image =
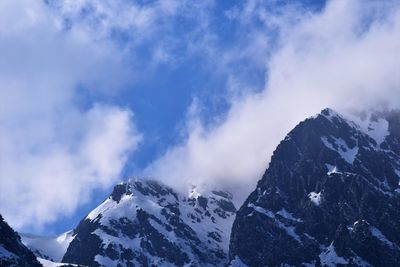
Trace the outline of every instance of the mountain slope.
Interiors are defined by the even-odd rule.
[[[357,266],[396,266],[400,261],[400,190],[399,186],[400,164],[400,112],[390,112],[365,114],[364,118],[344,117],[327,108],[320,114],[302,122],[291,131],[275,150],[268,168],[256,188],[238,211],[232,230],[230,244],[230,258],[233,266],[249,265],[254,266],[304,266],[311,265],[334,266],[342,264]]]
[[[231,201],[232,197],[229,193],[222,191],[213,191],[207,194],[200,195],[193,189],[189,196],[185,196],[158,182],[145,180],[134,180],[117,185],[109,198],[85,217],[74,231],[75,236],[70,244],[62,261],[93,266],[153,266],[157,265],[172,266],[221,266],[227,263],[228,242],[232,223],[236,210]]]
[[[22,244],[20,236],[6,223],[0,214],[0,266],[7,266],[24,267],[22,266],[31,267],[42,266],[37,260],[35,255],[26,247]]]

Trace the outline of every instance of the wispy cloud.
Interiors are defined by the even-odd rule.
[[[206,92],[227,105],[221,113],[209,112],[215,106],[205,105],[201,94],[195,96],[182,129],[182,141],[171,147],[144,171],[176,187],[187,183],[229,186],[244,197],[253,188],[265,169],[274,148],[287,132],[301,120],[327,106],[343,110],[356,107],[366,108],[383,102],[398,107],[400,82],[398,77],[400,46],[400,16],[398,3],[389,0],[385,4],[362,1],[331,1],[321,12],[315,12],[297,3],[284,4],[280,1],[263,1],[253,0],[230,5],[227,11],[218,1],[109,1],[92,0],[34,1],[0,1],[0,171],[0,186],[5,193],[0,195],[0,210],[13,225],[19,227],[29,226],[40,227],[76,210],[78,206],[88,200],[91,192],[97,188],[109,186],[117,180],[127,160],[127,155],[135,151],[144,137],[137,128],[133,111],[115,105],[103,95],[111,93],[125,97],[119,90],[135,83],[136,79],[144,79],[161,65],[184,68],[194,63],[193,76],[199,71],[205,77],[204,89],[213,78],[221,88],[217,97],[215,91]]]
[[[331,1],[321,12],[313,14],[289,7],[281,16],[271,16],[277,31],[277,48],[271,56],[265,55],[266,82],[262,90],[231,98],[231,107],[226,117],[211,127],[206,127],[194,116],[190,116],[187,129],[187,139],[175,147],[170,148],[165,155],[154,162],[147,171],[174,186],[182,179],[187,179],[195,184],[203,183],[222,185],[236,189],[242,199],[249,193],[266,168],[273,150],[286,133],[300,121],[326,107],[330,107],[345,111],[352,108],[368,108],[385,103],[393,107],[399,107],[400,87],[399,69],[400,41],[400,6],[394,2],[388,2],[384,4],[360,1]],[[235,11],[231,17],[240,19],[246,23],[253,18],[259,18],[259,9],[246,8]],[[266,24],[270,17],[263,16]]]

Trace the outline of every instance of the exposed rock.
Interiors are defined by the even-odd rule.
[[[319,116],[305,120],[293,129],[279,145],[273,154],[269,167],[253,192],[238,211],[232,230],[230,245],[230,258],[233,263],[240,262],[252,266],[299,266],[307,264],[329,266],[345,265],[356,266],[397,266],[400,261],[400,190],[399,186],[400,164],[400,112],[379,113],[366,116],[365,120],[352,121],[326,108]]]
[[[215,191],[203,194],[193,193],[187,197],[156,181],[142,180],[134,180],[117,185],[109,198],[85,217],[74,231],[75,236],[63,258],[63,262],[77,263],[92,266],[157,266],[161,265],[184,266],[225,266],[228,262],[228,246],[231,227],[236,210],[231,201],[233,196],[229,193],[222,191]]]

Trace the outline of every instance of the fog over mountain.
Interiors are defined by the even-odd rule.
[[[253,189],[268,165],[273,151],[286,134],[300,122],[328,107],[347,115],[356,110],[379,110],[399,108],[400,90],[400,4],[396,1],[282,1],[278,0],[262,1],[253,0],[228,4],[210,0],[194,3],[190,1],[103,1],[95,0],[73,1],[4,1],[0,3],[0,177],[0,212],[13,228],[43,234],[49,226],[54,234],[66,231],[104,198],[116,183],[137,175],[155,179],[186,195],[188,185],[196,185],[199,191],[221,187],[233,193],[235,205],[239,206]]]
[[[357,110],[395,108],[399,107],[400,87],[400,77],[398,73],[400,66],[400,9],[395,1],[380,2],[372,1],[329,1],[323,10],[318,14],[303,13],[300,17],[297,10],[286,10],[288,13],[276,20],[279,30],[279,47],[275,53],[265,59],[266,71],[266,79],[264,89],[258,92],[231,96],[231,107],[228,113],[211,126],[204,126],[198,116],[205,107],[194,107],[187,120],[187,139],[176,147],[172,147],[148,168],[148,172],[173,186],[184,177],[193,183],[215,183],[238,188],[238,193],[242,193],[241,201],[254,187],[256,182],[261,176],[274,148],[290,129],[303,119],[318,113],[323,108],[330,107],[342,112],[347,113]],[[243,20],[248,16],[258,14],[256,9],[234,15]],[[298,18],[297,24],[293,25],[293,17]]]

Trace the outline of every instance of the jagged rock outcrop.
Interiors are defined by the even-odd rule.
[[[325,109],[321,114],[304,121],[294,128],[279,145],[273,154],[268,168],[256,188],[238,211],[232,230],[230,244],[230,259],[233,266],[370,266],[398,266],[400,261],[400,189],[399,185],[400,165],[400,112],[396,111],[366,114],[362,117],[344,117],[329,109]]]
[[[110,196],[99,206],[83,219],[73,233],[74,237],[63,258],[63,262],[77,263],[90,266],[225,266],[228,261],[228,246],[230,232],[236,210],[232,202],[232,195],[224,191],[212,191],[208,193],[198,194],[194,188],[188,197],[156,181],[142,180],[131,180],[131,181],[117,185]]]
[[[19,267],[38,267],[42,266],[36,258],[33,252],[26,247],[26,246],[22,244],[20,236],[6,223],[0,214],[0,266],[4,267],[8,266]]]

